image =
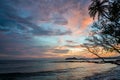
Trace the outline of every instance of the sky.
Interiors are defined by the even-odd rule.
[[[0,0],[0,59],[19,59],[40,58],[54,58],[71,57],[75,56],[79,57],[83,57],[86,56],[86,52],[84,52],[84,50],[81,46],[85,41],[85,40],[89,33],[89,27],[92,23],[93,22],[92,18],[89,17],[88,12],[88,7],[90,3],[90,0]]]

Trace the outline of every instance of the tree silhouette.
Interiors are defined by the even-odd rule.
[[[91,27],[92,31],[91,29],[91,34],[87,39],[89,45],[92,46],[98,46],[102,47],[106,50],[112,51],[116,51],[116,52],[120,53],[120,0],[92,0],[92,4],[90,5],[88,9],[89,9],[89,12],[90,16],[94,18],[98,12],[97,18],[98,16],[98,20],[94,22],[92,26]]]
[[[88,44],[84,44],[83,48],[84,46],[87,50],[89,52],[96,56],[100,59],[103,61],[101,62],[105,62],[104,58],[99,55],[98,53],[101,52],[103,53],[104,50],[102,48],[102,51],[99,47],[95,46],[89,46]]]
[[[99,18],[105,16],[106,14],[106,10],[108,6],[106,3],[107,3],[107,0],[102,1],[100,0],[92,0],[92,2],[88,9],[89,9],[90,18],[91,17],[93,17],[93,20],[98,13],[98,16],[97,16],[99,20]]]

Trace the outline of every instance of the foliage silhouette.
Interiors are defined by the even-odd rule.
[[[120,0],[92,0],[92,2],[88,9],[89,10],[90,18],[91,16],[94,20],[97,15],[98,19],[95,20],[97,21],[94,21],[91,27],[91,31],[89,37],[85,40],[87,40],[87,43],[83,44],[88,46],[91,47],[89,46],[94,46],[103,47],[105,50],[110,51],[117,51],[115,52],[120,53]]]

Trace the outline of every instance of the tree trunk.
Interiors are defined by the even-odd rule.
[[[91,53],[95,55],[99,58],[104,62],[105,62],[104,58],[100,57],[98,54],[93,51],[90,50],[89,47],[86,47],[90,53]]]

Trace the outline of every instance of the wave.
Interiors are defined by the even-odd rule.
[[[46,76],[50,75],[48,76],[53,75],[57,73],[65,73],[79,68],[84,68],[82,67],[77,67],[75,68],[61,69],[54,70],[50,71],[45,71],[31,72],[22,72],[8,73],[0,73],[0,77],[25,77],[38,76]]]

